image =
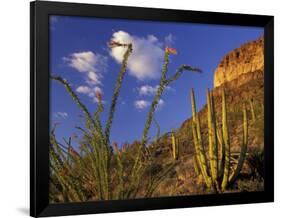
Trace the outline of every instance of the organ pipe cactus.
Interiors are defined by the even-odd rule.
[[[250,100],[249,101],[250,107],[252,120],[255,122],[256,120],[256,118],[254,106],[253,99],[252,99]]]
[[[196,175],[199,176],[200,175],[200,171],[198,162],[196,156],[193,156],[193,160],[192,158],[194,170]]]
[[[211,94],[209,90],[207,90],[207,95],[208,115],[208,126],[209,146],[209,152],[210,164],[211,176],[213,185],[218,186],[217,182],[218,178],[218,147],[216,134],[216,130],[215,111],[213,97],[212,92]]]
[[[204,150],[200,126],[200,120],[196,108],[194,93],[193,88],[191,92],[192,114],[192,129],[195,149],[195,153],[193,162],[198,163],[199,167],[198,168],[200,172],[198,174],[203,176],[206,186],[210,189],[216,192],[223,192],[235,182],[242,168],[246,156],[248,141],[248,125],[246,108],[243,109],[243,138],[239,158],[235,168],[232,172],[230,168],[231,150],[229,135],[229,130],[227,114],[227,106],[225,92],[223,88],[222,93],[222,127],[221,129],[217,127],[217,117],[215,109],[213,93],[211,91],[207,90],[208,135],[209,147],[209,162],[208,164],[207,156]]]
[[[177,160],[178,159],[179,151],[179,141],[177,137],[176,137],[174,132],[171,133],[172,145],[172,155],[174,160]]]
[[[191,92],[192,113],[192,129],[194,142],[195,150],[195,155],[198,163],[200,167],[200,171],[206,184],[208,188],[211,188],[211,179],[209,175],[210,175],[207,163],[207,160],[205,152],[202,141],[201,132],[201,127],[199,117],[196,111],[196,109],[195,98],[193,88]]]

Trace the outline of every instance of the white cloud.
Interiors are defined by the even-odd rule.
[[[141,96],[146,96],[144,95],[150,96],[154,95],[156,92],[159,86],[160,85],[153,86],[148,85],[144,85],[140,86],[138,89],[137,87],[138,93]],[[170,91],[173,89],[169,86],[168,85],[165,89],[165,91]]]
[[[138,88],[139,95],[143,96],[146,95],[154,95],[156,92],[159,86],[158,85],[153,87],[153,86],[148,85],[144,85]]]
[[[164,100],[162,99],[159,100],[159,101],[156,109],[159,110],[161,110],[165,104]]]
[[[68,65],[84,75],[84,80],[87,85],[84,85],[77,87],[76,91],[79,93],[86,95],[90,98],[91,98],[93,102],[98,102],[97,98],[96,100],[95,92],[98,91],[103,94],[101,88],[97,85],[102,86],[102,81],[103,75],[102,75],[105,71],[107,67],[107,57],[104,56],[99,54],[96,54],[91,51],[84,51],[82,52],[78,52],[70,54],[68,57],[64,57],[64,59],[68,64]]]
[[[69,61],[69,65],[80,72],[96,71],[95,65],[97,62],[97,58],[95,54],[93,52],[89,51],[84,51],[86,52],[79,52],[71,54],[69,58],[66,59]]]
[[[134,103],[135,108],[140,109],[138,110],[142,110],[146,108],[150,105],[150,102],[145,100],[136,100]]]
[[[99,92],[102,94],[103,92],[101,88],[97,86],[93,87],[87,86],[80,86],[78,87],[77,87],[76,91],[79,93],[86,95],[90,98],[91,98],[93,102],[97,103],[98,101],[97,97],[96,99],[96,94],[94,93]],[[105,103],[105,101],[102,102]]]
[[[68,113],[64,112],[57,112],[55,113],[54,114],[55,119],[56,118],[60,118],[65,119],[68,117]]]
[[[89,94],[91,92],[91,88],[90,88],[87,86],[80,86],[75,90],[79,93],[85,94]]]
[[[91,70],[88,74],[88,78],[86,82],[89,84],[96,85],[100,85],[102,84],[101,81],[102,76],[97,74],[98,73],[96,73],[92,71]]]
[[[136,100],[134,103],[135,108],[139,110],[141,110],[145,109],[150,106],[150,101],[145,100],[141,99],[142,100]],[[160,99],[157,106],[156,110],[161,110],[165,104],[164,100],[162,99]]]
[[[94,92],[100,92],[102,95],[103,92],[101,88],[99,87],[94,87]]]
[[[167,46],[171,46],[174,42],[175,41],[175,37],[170,33],[170,34],[166,36],[164,42],[165,40],[165,45]]]
[[[122,43],[133,43],[133,52],[129,58],[128,63],[129,74],[136,77],[138,80],[153,79],[157,78],[160,76],[162,61],[163,63],[163,57],[164,51],[162,47],[162,43],[160,43],[158,39],[153,35],[149,35],[145,38],[143,38],[131,35],[129,33],[122,31],[118,31],[113,33],[112,40]],[[110,55],[119,63],[121,63],[123,59],[123,56],[127,48],[121,47],[116,47],[111,49]]]
[[[71,67],[82,73],[86,73],[86,82],[89,84],[96,85],[100,85],[102,84],[101,79],[103,78],[102,74],[105,70],[107,67],[107,59],[104,55],[96,54],[91,51],[84,51],[82,52],[78,52],[70,54],[68,57],[64,57],[64,59],[68,64]]]

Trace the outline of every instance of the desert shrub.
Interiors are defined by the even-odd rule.
[[[264,189],[264,181],[259,179],[250,180],[246,179],[239,179],[237,182],[237,190],[240,192],[248,192],[259,191],[263,191]]]
[[[263,180],[264,178],[264,150],[254,150],[254,151],[250,153],[247,159],[248,166],[250,167],[252,177],[255,179],[258,179]]]

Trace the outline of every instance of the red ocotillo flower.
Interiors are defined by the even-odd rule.
[[[75,150],[72,146],[69,146],[68,152],[71,157],[72,155],[72,158],[77,159],[81,158],[80,157],[80,156]]]
[[[118,41],[110,40],[112,41],[108,42],[108,47],[112,48],[119,47],[123,46],[124,47],[128,46],[128,44],[117,42]]]
[[[95,96],[99,103],[103,102],[102,101],[102,93],[99,91],[95,91]]]
[[[165,49],[165,53],[176,55],[177,54],[177,50],[175,48],[167,47]]]

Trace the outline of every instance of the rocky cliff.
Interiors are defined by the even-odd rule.
[[[260,37],[259,39],[246,43],[240,47],[233,50],[223,57],[214,73],[214,88],[221,86],[222,84],[230,82],[236,80],[236,85],[238,86],[244,84],[249,81],[259,76],[259,74],[263,73],[264,69],[264,38]]]

